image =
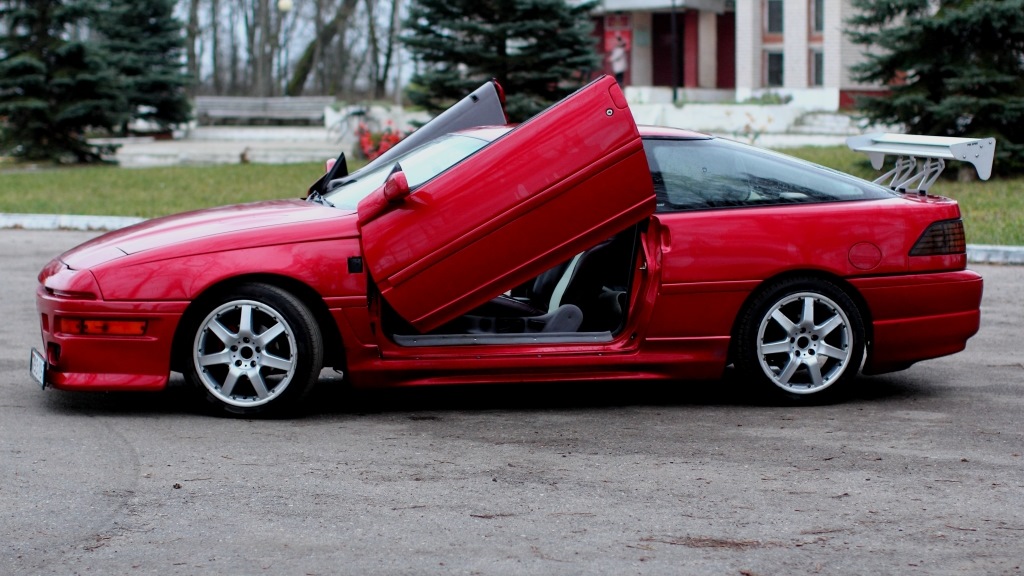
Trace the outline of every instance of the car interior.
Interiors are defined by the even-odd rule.
[[[490,301],[426,334],[420,333],[395,313],[386,302],[382,302],[382,322],[385,332],[398,344],[404,346],[422,346],[488,344],[596,342],[610,342],[625,326],[639,240],[639,224],[634,226],[578,254],[506,293],[497,295]]]

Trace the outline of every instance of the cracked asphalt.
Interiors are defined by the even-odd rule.
[[[200,411],[180,378],[159,394],[77,394],[38,390],[28,375],[28,350],[39,341],[33,298],[36,273],[51,257],[96,233],[0,229],[0,344],[0,572],[14,574],[795,574],[1020,574],[1024,556],[1024,267],[975,265],[986,279],[982,330],[961,354],[919,364],[902,373],[860,379],[834,404],[793,406],[768,401],[733,376],[719,382],[657,384],[521,385],[379,391],[341,391],[336,376],[326,372],[309,415],[296,420],[258,421],[212,417]]]

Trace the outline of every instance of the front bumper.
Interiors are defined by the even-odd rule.
[[[37,290],[36,298],[40,321],[43,347],[40,351],[46,362],[44,385],[67,390],[116,391],[150,391],[164,388],[169,378],[173,338],[182,314],[187,306],[187,302],[116,302],[60,296],[41,285]],[[145,334],[139,336],[80,335],[64,333],[59,329],[64,319],[142,320],[146,322]]]

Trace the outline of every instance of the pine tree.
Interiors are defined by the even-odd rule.
[[[910,133],[965,137],[995,136],[997,140],[996,171],[1004,174],[1024,171],[1024,0],[852,0],[858,14],[849,21],[852,41],[871,48],[864,63],[854,68],[854,76],[861,81],[886,85],[891,89],[888,95],[863,99],[858,105],[868,118],[877,122],[904,125]]]
[[[415,0],[411,5],[403,41],[423,69],[412,77],[408,95],[413,102],[434,112],[442,110],[492,77],[497,79],[507,93],[507,110],[512,121],[522,121],[578,88],[597,64],[589,13],[598,4],[594,0],[570,4],[563,0]]]
[[[85,136],[89,130],[108,129],[119,123],[124,101],[117,89],[117,82],[101,51],[77,38],[89,13],[88,4],[71,0],[18,0],[0,4],[0,28],[6,32],[0,38],[0,117],[6,117],[0,124],[0,150],[15,157],[33,161],[78,162],[100,161],[109,148],[88,143]]]
[[[149,0],[145,2],[134,0],[109,0],[105,9],[96,18],[94,29],[101,38],[99,43],[109,55],[111,64],[118,73],[121,89],[127,101],[127,111],[130,118],[154,122],[162,129],[188,121],[192,109],[186,91],[189,84],[189,78],[184,68],[183,54],[185,46],[182,23],[173,16],[175,0]]]

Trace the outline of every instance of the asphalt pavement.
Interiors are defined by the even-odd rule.
[[[347,392],[326,372],[306,418],[266,421],[211,417],[198,408],[193,394],[177,376],[168,391],[152,394],[77,394],[37,388],[28,376],[28,349],[40,342],[34,296],[37,272],[51,257],[97,233],[0,229],[0,476],[0,574],[616,574],[1020,574],[1024,563],[1024,365],[1024,266],[977,265],[986,282],[981,331],[961,354],[921,363],[903,372],[858,380],[835,404],[789,405],[764,400],[734,375],[715,382],[639,384],[612,382],[573,386],[544,384]]]

